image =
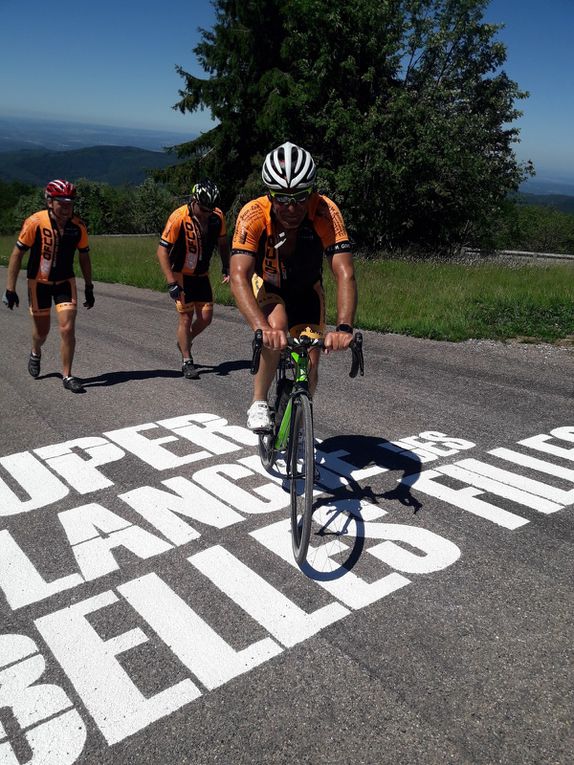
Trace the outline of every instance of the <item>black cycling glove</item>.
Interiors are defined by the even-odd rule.
[[[172,282],[167,285],[168,292],[170,297],[175,301],[179,300],[181,288],[178,283]]]
[[[1,301],[11,310],[13,310],[14,305],[19,306],[19,298],[16,292],[10,290],[6,290],[4,295]]]
[[[89,285],[85,284],[85,302],[82,304],[88,309],[93,307],[95,303],[94,293],[94,289],[93,285]]]

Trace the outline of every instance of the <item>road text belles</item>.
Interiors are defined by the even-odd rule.
[[[417,523],[410,525],[386,522],[387,510],[339,490],[388,471],[394,457],[413,467],[404,470],[397,489],[418,497],[431,496],[504,529],[518,529],[539,513],[550,514],[574,503],[574,469],[557,463],[574,462],[574,427],[565,427],[521,441],[519,449],[491,449],[487,462],[459,455],[475,446],[472,442],[430,431],[395,442],[382,441],[374,446],[367,465],[356,467],[349,452],[319,444],[318,452],[321,468],[320,493],[328,498],[316,511],[321,523],[338,511],[353,519],[356,534],[367,541],[362,556],[369,561],[369,577],[359,576],[360,567],[329,576],[310,570],[307,586],[324,589],[326,604],[311,612],[294,602],[222,544],[205,544],[201,536],[245,524],[249,539],[272,552],[287,575],[302,576],[293,561],[285,509],[290,502],[280,477],[266,474],[254,452],[254,434],[213,414],[199,413],[113,431],[0,458],[0,588],[8,608],[35,622],[36,635],[0,634],[0,706],[10,710],[12,725],[0,726],[0,763],[37,762],[60,764],[76,762],[87,739],[79,701],[89,713],[108,744],[114,744],[320,631],[325,627],[411,583],[410,576],[441,571],[460,558],[459,546]],[[201,577],[265,635],[237,649],[201,614],[188,595]],[[70,554],[61,558],[76,563],[50,577],[25,546],[23,530],[30,513],[56,515],[60,541]],[[147,643],[168,650],[185,670],[185,678],[175,681],[166,674],[161,688],[147,693],[129,668],[129,658]],[[179,590],[152,570],[116,583],[126,561],[153,561],[178,552]],[[148,465],[149,483],[114,495],[114,464],[135,459]],[[79,696],[73,701],[61,687],[41,682],[47,665],[38,638],[42,639]],[[97,630],[98,617],[113,621],[116,613],[119,627],[112,637]],[[340,541],[325,552],[332,572],[345,545]],[[29,759],[17,754],[16,738],[25,738]],[[543,479],[548,476],[568,487],[560,489]],[[126,612],[133,615],[131,628],[125,630]],[[43,605],[38,619],[29,613],[39,604]],[[103,579],[115,572],[113,588]],[[107,501],[96,502],[98,492],[104,493]],[[167,470],[179,473],[162,480]],[[282,510],[279,520],[267,517]],[[501,497],[503,508],[490,498]]]

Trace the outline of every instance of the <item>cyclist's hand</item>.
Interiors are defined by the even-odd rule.
[[[11,290],[6,290],[2,298],[2,302],[11,310],[13,310],[14,305],[19,306],[19,298],[16,292]]]
[[[175,301],[179,300],[181,288],[177,282],[172,282],[167,285],[168,292],[170,297]]]
[[[85,301],[82,305],[88,309],[91,309],[95,303],[94,293],[94,289],[93,285],[89,285],[85,284]]]
[[[268,328],[270,329],[262,329],[263,337],[263,346],[272,350],[282,350],[287,347],[287,335],[285,331],[278,329]]]
[[[337,331],[326,333],[324,341],[324,346],[325,352],[346,350],[350,345],[353,339],[353,334],[349,332]]]

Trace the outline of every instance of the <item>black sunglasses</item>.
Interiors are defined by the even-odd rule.
[[[304,204],[311,194],[311,189],[307,189],[299,192],[293,192],[290,194],[286,194],[270,190],[269,193],[272,199],[280,205],[287,205],[292,204],[297,205]]]

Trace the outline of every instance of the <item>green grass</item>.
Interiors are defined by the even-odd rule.
[[[381,261],[358,261],[356,265],[360,296],[356,324],[365,328],[431,338],[457,341],[472,338],[507,339],[517,337],[524,339],[554,341],[574,334],[574,264],[522,264],[511,266],[489,262],[467,264],[420,261],[385,260]],[[329,302],[333,302],[334,294],[330,288]]]
[[[390,260],[356,260],[359,299],[356,326],[361,328],[438,339],[457,341],[473,338],[509,339],[517,337],[524,341],[554,341],[574,335],[574,264],[539,263],[510,266],[489,261],[467,264],[422,261]],[[129,284],[163,291],[166,287],[156,259],[157,237],[102,237],[91,237],[94,280]],[[212,282],[216,303],[232,305],[233,301],[228,286],[220,285],[220,261],[215,254],[212,263]],[[329,323],[335,323],[335,295],[334,282],[326,266],[325,280]],[[6,265],[15,237],[0,237],[0,264]]]

